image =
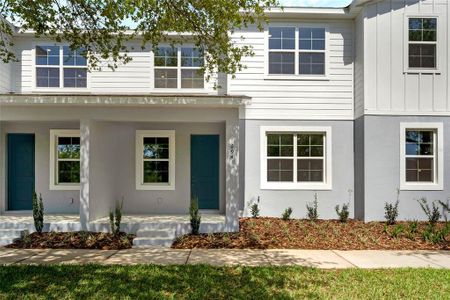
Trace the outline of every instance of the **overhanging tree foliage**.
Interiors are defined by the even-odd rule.
[[[190,41],[201,49],[206,50],[204,70],[210,73],[217,71],[232,74],[241,69],[241,57],[252,54],[252,49],[247,46],[237,46],[231,41],[229,33],[254,23],[260,30],[265,20],[265,9],[278,5],[277,0],[103,0],[0,0],[0,59],[6,63],[17,58],[10,49],[12,45],[11,35],[14,29],[4,20],[9,20],[13,23],[19,25],[20,31],[32,30],[37,37],[45,37],[58,42],[67,41],[72,49],[84,48],[89,59],[89,69],[100,69],[105,66],[115,69],[120,64],[127,63],[131,59],[126,53],[133,49],[128,41],[136,39],[140,42],[139,46],[143,49],[150,45],[154,48],[162,42],[172,44]],[[135,24],[130,30],[126,24]],[[168,31],[175,33],[167,35]]]

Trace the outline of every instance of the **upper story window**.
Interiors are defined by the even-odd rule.
[[[83,49],[72,51],[69,46],[45,46],[39,45],[35,47],[36,83],[36,87],[43,88],[87,88],[87,59],[83,54],[84,50]]]
[[[204,60],[203,55],[201,50],[193,47],[179,47],[175,48],[171,47],[160,47],[155,51],[154,58],[154,87],[157,89],[204,89],[204,74],[201,69],[203,66]]]
[[[408,62],[409,68],[428,69],[435,69],[437,66],[437,18],[408,18]]]
[[[269,51],[268,60],[269,66],[268,71],[269,75],[326,75],[326,32],[325,28],[315,27],[306,27],[300,26],[299,28],[295,27],[269,27]]]

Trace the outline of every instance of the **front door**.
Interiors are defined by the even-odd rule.
[[[34,134],[7,134],[7,154],[8,172],[7,176],[8,198],[8,210],[32,210],[32,197],[34,189],[35,177],[35,138]]]
[[[191,195],[198,198],[200,209],[208,209],[219,210],[219,164],[220,160],[219,155],[219,135],[191,135]]]

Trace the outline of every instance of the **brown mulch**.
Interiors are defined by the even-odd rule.
[[[6,246],[7,248],[28,249],[45,249],[49,248],[58,249],[90,249],[113,250],[127,249],[131,248],[134,235],[121,232],[120,234],[116,235],[110,233],[81,231],[79,232],[49,232],[39,233],[35,232],[26,236],[21,239],[17,240],[12,244]]]
[[[350,220],[346,223],[341,223],[337,220],[320,220],[313,222],[306,220],[284,220],[277,218],[241,218],[240,223],[240,232],[192,235],[186,235],[179,237],[172,247],[179,249],[205,248],[266,249],[324,249],[349,250],[450,250],[450,234],[446,238],[446,242],[439,244],[424,241],[422,234],[428,222],[419,222],[417,232],[411,232],[410,227],[411,222],[399,222],[395,225],[389,225],[385,231],[385,222],[372,222],[366,223],[356,220]],[[392,236],[396,226],[401,226],[404,230],[396,237]],[[437,229],[443,228],[445,223],[441,222],[436,225]]]

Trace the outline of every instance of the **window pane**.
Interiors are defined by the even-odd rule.
[[[58,143],[57,147],[58,157],[60,159],[79,159],[80,157],[80,138],[78,137],[58,137]]]
[[[181,66],[195,67],[199,67],[203,66],[203,56],[200,50],[200,49],[189,47],[182,47],[181,50]]]
[[[299,49],[306,50],[325,50],[325,29],[323,28],[300,28],[299,31]]]
[[[298,159],[297,162],[297,169],[298,167],[297,176],[297,181],[302,182],[302,181],[313,182],[323,182],[323,159]]]
[[[177,88],[177,70],[175,69],[155,69],[155,88]]]
[[[437,23],[437,18],[409,18],[409,41],[436,41]]]
[[[58,161],[58,183],[80,183],[80,162],[78,161]]]
[[[177,50],[176,48],[168,47],[160,47],[155,51],[155,55],[154,62],[155,66],[164,66],[168,67],[169,66],[176,67],[177,65]]]
[[[293,159],[267,159],[267,181],[285,182],[293,181]]]
[[[323,134],[299,134],[297,137],[297,146],[298,144],[297,155],[300,157],[323,157],[324,153],[323,142]]]
[[[267,156],[271,156],[274,157],[279,156],[286,157],[293,156],[293,135],[291,134],[268,134],[267,137]]]
[[[181,87],[184,88],[203,88],[204,86],[204,76],[202,71],[197,69],[193,70],[188,70],[182,69],[181,72]]]
[[[69,46],[64,46],[63,49],[63,63],[64,65],[77,66],[86,66],[87,64],[87,60],[85,56],[85,49],[83,48],[78,49],[74,51],[71,50]]]
[[[436,68],[436,44],[409,44],[409,67],[414,68]]]
[[[36,46],[36,65],[59,65],[59,46]]]
[[[434,132],[432,131],[407,130],[405,134],[406,140],[405,148],[406,155],[433,155],[433,140]]]
[[[87,69],[83,68],[64,68],[64,87],[66,87],[83,88],[87,86]]]
[[[269,55],[269,74],[294,74],[295,72],[295,68],[294,66],[295,62],[295,58],[294,53],[286,53],[270,52]]]
[[[143,179],[144,183],[168,183],[169,181],[169,162],[167,161],[144,161],[144,171],[143,169],[144,174]]]
[[[406,158],[406,182],[433,182],[434,180],[433,162],[433,158]]]
[[[269,28],[269,49],[295,49],[295,28],[289,27],[273,27]]]
[[[143,154],[143,158],[146,159],[168,159],[169,157],[169,138],[165,137],[145,137],[143,140],[143,147],[144,145]]]
[[[37,67],[36,70],[36,86],[39,87],[59,87],[60,83],[59,70],[59,68],[49,68]]]
[[[325,57],[324,53],[300,53],[299,60],[299,72],[300,74],[323,75],[325,74]]]

